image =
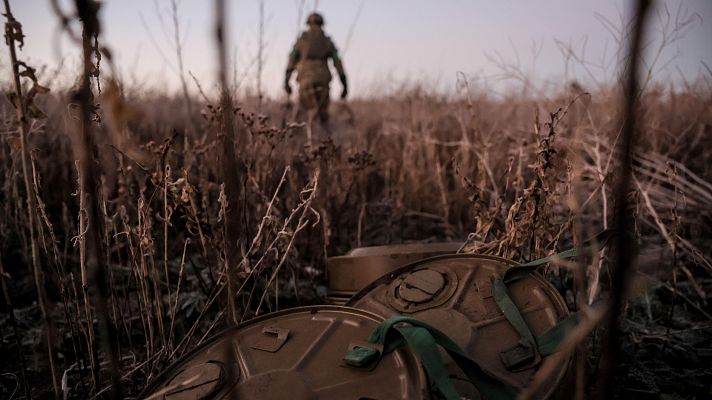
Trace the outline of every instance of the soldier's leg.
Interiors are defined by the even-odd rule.
[[[314,89],[312,85],[308,84],[300,85],[299,98],[299,117],[305,124],[305,128],[307,143],[310,147],[312,145],[313,129],[313,124],[315,109]]]
[[[306,135],[306,143],[311,146],[312,142],[312,124],[314,119],[313,115],[314,101],[314,91],[311,85],[306,83],[299,83],[299,110],[296,121],[304,123],[304,132]]]
[[[323,130],[327,133],[328,136],[331,136],[331,127],[329,122],[330,118],[329,112],[330,98],[330,89],[328,83],[327,85],[321,86],[318,97],[319,102],[318,105],[318,118]]]
[[[307,85],[300,85],[299,92],[298,106],[295,115],[295,122],[304,122],[305,119],[311,106],[311,88]]]
[[[289,117],[289,122],[298,123],[303,119],[303,107],[301,103],[301,99],[298,98],[295,105],[292,109]]]

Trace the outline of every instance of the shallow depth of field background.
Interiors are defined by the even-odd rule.
[[[237,179],[240,189],[237,211],[239,261],[226,266],[226,193],[221,173],[221,103],[213,75],[215,51],[200,53],[207,66],[192,72],[196,57],[188,47],[178,54],[172,34],[190,24],[185,4],[163,1],[147,14],[148,21],[127,17],[124,25],[157,37],[158,44],[147,38],[145,53],[161,47],[166,60],[146,56],[153,63],[169,63],[166,82],[141,76],[143,60],[111,59],[106,52],[91,87],[98,107],[92,111],[96,175],[100,177],[98,201],[103,230],[100,234],[109,292],[106,298],[125,394],[133,397],[168,364],[230,324],[226,284],[228,274],[240,283],[232,295],[240,320],[293,306],[323,303],[326,292],[325,260],[357,246],[450,240],[467,242],[466,251],[498,255],[515,260],[530,260],[563,250],[612,226],[617,165],[616,147],[621,128],[618,43],[611,39],[607,62],[582,57],[581,42],[547,37],[543,41],[559,50],[556,57],[532,54],[538,64],[557,64],[555,78],[537,79],[511,50],[490,51],[485,74],[472,65],[442,67],[462,72],[437,78],[429,72],[417,75],[416,57],[394,75],[368,66],[368,61],[344,59],[346,69],[359,65],[349,82],[358,96],[347,102],[332,101],[332,137],[316,128],[316,141],[309,147],[301,121],[291,121],[279,90],[290,39],[284,49],[270,42],[270,32],[296,32],[296,22],[283,29],[273,3],[261,19],[239,20],[251,24],[252,34],[233,34],[232,44],[250,42],[230,56],[229,88],[235,103]],[[660,34],[649,45],[642,78],[640,131],[634,158],[634,178],[629,196],[639,254],[624,317],[623,359],[614,391],[622,398],[701,398],[711,390],[712,311],[709,306],[712,272],[712,71],[696,35],[709,30],[712,18],[709,7],[660,2],[651,19]],[[75,399],[106,395],[108,382],[107,356],[96,340],[95,287],[82,288],[85,236],[78,169],[72,148],[80,118],[75,95],[80,49],[61,29],[36,31],[26,4],[11,2],[27,36],[23,52],[60,41],[68,50],[64,57],[31,55],[39,83],[52,91],[37,95],[28,137],[30,187],[37,199],[34,238],[30,234],[16,113],[10,101],[0,100],[0,258],[4,283],[0,311],[0,398],[24,397],[22,372],[35,399],[54,396],[46,338],[51,335],[56,380],[63,395]],[[574,311],[606,296],[610,282],[608,250],[599,257],[583,261],[577,270],[552,265],[544,271]],[[357,49],[361,31],[372,30],[365,9],[377,4],[352,2],[345,17],[334,4],[322,2],[329,32],[332,13]],[[602,334],[598,330],[581,346],[583,387],[595,389]],[[3,92],[13,92],[10,66],[4,49],[0,61]],[[591,14],[593,22],[627,40],[627,28]],[[284,2],[291,15],[307,15],[314,2]],[[30,249],[33,239],[38,248],[42,276],[33,274]],[[269,48],[270,66],[261,68],[259,48]],[[210,51],[217,45],[207,32],[200,43]],[[110,4],[100,14],[101,21],[113,21]],[[98,44],[110,53],[113,43],[99,35]],[[418,47],[418,40],[402,41],[398,46]],[[37,17],[58,25],[56,14]],[[73,11],[70,2],[59,2],[65,12]],[[212,3],[205,2],[206,14],[212,19]],[[189,61],[181,68],[177,56]],[[396,56],[383,65],[398,64]],[[27,91],[33,84],[22,78]]]

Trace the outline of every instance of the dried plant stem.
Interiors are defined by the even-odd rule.
[[[258,108],[258,112],[262,113],[263,98],[262,77],[264,65],[264,50],[265,46],[264,39],[264,32],[265,28],[264,19],[264,0],[260,0],[259,5],[259,17],[258,40],[257,69],[256,83],[257,83]]]
[[[357,247],[362,247],[362,242],[363,228],[366,211],[367,206],[363,196],[361,196],[361,204],[359,208],[359,211],[357,223],[356,241]]]
[[[239,179],[244,179],[245,173],[243,164],[238,162],[235,150],[236,146],[236,131],[234,123],[233,103],[229,87],[227,75],[228,66],[225,15],[226,10],[224,0],[215,0],[215,35],[218,53],[219,65],[219,79],[221,91],[221,130],[218,136],[221,141],[222,152],[220,161],[221,167],[221,179],[225,186],[225,194],[227,198],[227,205],[224,216],[226,228],[225,249],[225,263],[228,282],[227,304],[229,309],[229,317],[235,324],[239,319],[234,297],[236,284],[238,260],[241,258],[239,250],[240,228],[240,209],[241,187]]]
[[[446,186],[443,180],[443,170],[439,159],[435,160],[437,184],[439,191],[440,196],[439,196],[442,209],[442,218],[445,224],[447,224],[449,220],[450,214],[450,203],[448,199],[447,194]]]
[[[274,281],[289,255],[295,239],[300,231],[307,227],[310,222],[308,218],[309,213],[312,212],[318,215],[311,207],[311,204],[317,193],[319,177],[319,170],[317,169],[314,175],[311,187],[307,188],[302,191],[302,195],[308,194],[307,198],[293,210],[293,214],[297,212],[301,207],[301,213],[296,226],[291,236],[287,246],[282,252],[282,256],[278,264],[274,269],[256,308],[256,315],[259,315],[261,307],[267,295],[269,288]],[[286,233],[284,229],[277,235]]]
[[[222,149],[220,160],[221,179],[224,185],[227,205],[223,211],[223,217],[225,221],[224,255],[225,259],[225,271],[227,282],[227,289],[226,300],[229,324],[236,324],[238,320],[237,300],[236,296],[238,259],[240,259],[239,244],[240,229],[239,225],[241,190],[239,179],[244,179],[245,175],[243,169],[239,167],[244,165],[237,161],[235,149],[236,148],[233,106],[227,74],[228,68],[226,26],[225,22],[227,14],[225,0],[215,0],[214,5],[215,18],[214,23],[219,69],[219,81],[221,93],[221,131],[218,135]],[[224,350],[226,355],[227,375],[231,380],[234,375],[235,355],[231,345],[226,345]],[[231,392],[230,398],[234,398],[234,392]]]
[[[52,325],[48,313],[46,295],[44,291],[44,278],[40,264],[38,246],[36,235],[36,200],[30,182],[28,162],[29,155],[27,143],[27,138],[29,134],[29,122],[26,111],[26,107],[21,84],[19,66],[15,46],[15,39],[12,35],[12,30],[11,26],[20,24],[14,18],[10,9],[9,0],[4,0],[6,23],[6,42],[9,48],[10,58],[12,65],[15,93],[17,100],[16,109],[19,126],[21,153],[21,162],[27,205],[27,222],[30,230],[31,256],[35,286],[42,315],[45,322],[45,330],[50,368],[55,398],[60,398],[60,388],[57,381],[54,354],[54,342]]]
[[[151,358],[154,353],[154,348],[155,338],[152,314],[151,311],[153,307],[151,306],[152,302],[149,301],[149,291],[143,257],[139,261],[139,255],[136,248],[133,243],[131,234],[131,228],[124,219],[124,229],[127,234],[127,242],[130,254],[131,262],[131,268],[137,283],[139,290],[140,301],[138,302],[140,314],[146,340],[146,346],[147,358]],[[139,235],[139,251],[141,251],[141,238]],[[139,212],[139,230],[140,228],[140,219],[141,213]],[[141,207],[141,201],[139,201],[139,210]]]
[[[102,240],[102,220],[100,216],[98,199],[99,193],[98,178],[95,173],[96,169],[93,165],[95,147],[91,129],[91,111],[93,107],[93,96],[91,92],[90,81],[95,67],[92,63],[91,56],[94,50],[92,42],[99,34],[99,23],[97,13],[100,4],[93,0],[75,0],[76,11],[82,23],[83,73],[81,79],[81,85],[77,96],[81,107],[81,127],[80,138],[74,147],[75,156],[79,161],[80,173],[82,181],[82,187],[86,200],[86,216],[87,220],[86,245],[86,267],[89,279],[96,287],[94,304],[97,310],[102,346],[108,359],[110,368],[112,388],[110,397],[114,399],[122,399],[122,394],[118,358],[115,348],[111,343],[116,343],[108,312],[107,301],[109,294],[106,283],[107,272],[104,263]]]
[[[615,227],[623,233],[618,236],[615,257],[615,268],[613,272],[610,305],[606,321],[607,335],[605,342],[604,366],[601,370],[601,398],[608,399],[613,397],[613,381],[621,355],[619,318],[628,287],[627,279],[635,257],[634,249],[635,244],[630,235],[630,217],[628,209],[628,193],[631,185],[632,171],[632,158],[638,126],[639,90],[639,67],[641,60],[641,47],[645,30],[646,19],[652,0],[638,0],[633,8],[634,17],[632,37],[629,44],[625,75],[623,114],[623,124],[621,135],[619,175],[615,190]]]
[[[180,26],[178,16],[178,5],[176,0],[170,0],[171,9],[171,13],[173,28],[173,37],[180,78],[181,86],[185,103],[185,107],[188,119],[193,125],[193,117],[191,101],[186,82],[181,39],[180,34]]]
[[[238,293],[242,292],[249,278],[258,274],[262,269],[264,264],[268,257],[276,253],[279,254],[278,244],[284,236],[290,236],[292,239],[294,233],[289,233],[290,227],[295,219],[297,219],[297,215],[304,216],[304,207],[312,202],[315,195],[313,185],[317,185],[317,179],[319,175],[319,168],[315,173],[313,183],[301,190],[299,197],[301,199],[299,204],[291,210],[290,214],[285,218],[282,226],[273,239],[263,252],[261,257],[253,264],[247,277],[243,282],[242,286],[238,289]],[[319,218],[319,214],[311,208],[308,208]],[[256,286],[253,286],[253,290],[250,294],[249,299],[251,299]],[[305,227],[300,227],[301,223],[297,222],[297,226],[302,229]],[[266,286],[265,291],[269,290],[269,285]],[[308,195],[305,200],[304,195]]]
[[[38,217],[42,223],[38,222],[39,234],[45,253],[49,258],[51,254],[55,269],[54,273],[59,282],[60,296],[66,321],[71,333],[71,338],[75,359],[78,361],[80,357],[77,347],[77,340],[79,337],[76,330],[79,320],[79,314],[72,315],[72,309],[71,305],[72,299],[67,287],[66,281],[67,273],[61,260],[54,230],[46,211],[46,206],[40,194],[40,177],[36,167],[36,161],[35,152],[30,152],[30,164],[32,171],[32,183],[35,197],[37,201],[37,205]],[[80,373],[83,385],[84,373],[84,369],[80,369]],[[45,234],[45,227],[49,236],[49,241]]]
[[[257,233],[251,243],[250,247],[245,254],[246,256],[253,254],[259,244],[258,242],[261,237],[266,225],[272,218],[272,210],[278,198],[277,196],[286,180],[286,174],[290,171],[290,167],[286,166],[284,171],[269,203],[265,214],[261,220]],[[202,318],[219,295],[221,294],[225,283],[221,281],[209,298],[198,317],[188,332],[181,341],[174,351],[175,354],[179,349],[185,345],[187,346],[188,341],[196,330]],[[268,251],[265,251],[262,256],[252,268],[246,268],[248,273],[248,278],[252,276],[254,272],[262,263]],[[242,291],[247,280],[246,278],[236,292]],[[267,247],[271,250],[279,238],[275,238],[273,242]],[[285,223],[285,227],[292,221],[293,215],[290,216]],[[243,257],[241,265],[248,261]],[[221,309],[219,316],[222,316],[223,312]],[[220,318],[216,316],[215,321]],[[200,342],[205,338],[203,337]]]
[[[87,322],[86,329],[82,328],[87,339],[87,345],[89,356],[89,360],[92,372],[92,377],[95,385],[99,385],[99,367],[96,358],[96,353],[94,345],[95,341],[95,336],[88,282],[88,277],[86,261],[86,246],[85,237],[87,229],[86,215],[86,197],[80,169],[78,163],[76,163],[77,169],[79,201],[79,231],[76,238],[79,244],[80,264],[80,274],[85,317]]]
[[[178,305],[179,296],[180,292],[180,287],[182,282],[183,276],[184,271],[185,259],[187,248],[190,243],[190,238],[187,238],[184,243],[183,254],[181,258],[181,263],[178,282],[176,288],[175,299],[174,303],[171,308],[171,321],[170,325],[171,343],[171,347],[172,349],[173,335],[173,329],[175,318],[176,309]],[[169,297],[169,303],[170,301],[170,295]]]
[[[163,246],[163,262],[165,279],[168,297],[168,306],[171,317],[171,326],[175,314],[172,303],[170,300],[172,296],[171,292],[169,271],[168,262],[168,228],[170,223],[171,213],[168,206],[168,189],[170,173],[170,165],[166,164],[163,169],[163,207],[164,211],[163,218],[163,237],[164,241]],[[173,335],[172,326],[168,333],[169,335],[168,342],[169,348],[173,345],[174,335]]]

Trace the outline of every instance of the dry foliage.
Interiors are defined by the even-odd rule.
[[[521,262],[552,254],[608,228],[614,219],[612,184],[618,167],[614,150],[621,128],[617,89],[603,86],[585,94],[578,86],[548,97],[491,99],[484,93],[468,93],[463,99],[432,96],[417,88],[406,88],[389,97],[351,102],[355,124],[348,113],[337,112],[333,138],[319,138],[314,146],[305,146],[305,129],[297,123],[274,126],[284,112],[278,103],[259,98],[238,98],[239,106],[224,109],[231,101],[205,96],[201,99],[144,92],[107,79],[100,94],[95,84],[91,124],[95,145],[88,149],[98,186],[95,194],[87,193],[72,147],[83,124],[75,92],[47,94],[32,68],[25,65],[27,131],[17,117],[17,100],[0,102],[0,265],[3,279],[2,354],[7,355],[0,384],[3,396],[28,390],[36,397],[51,397],[53,378],[60,382],[55,388],[70,398],[89,398],[109,393],[109,373],[119,372],[125,395],[134,395],[167,365],[229,323],[231,317],[242,321],[261,313],[323,301],[325,258],[356,246],[415,241],[462,240],[466,251],[500,255]],[[700,84],[678,92],[651,85],[642,95],[642,125],[634,160],[634,186],[629,195],[635,218],[635,235],[641,250],[637,277],[644,277],[643,300],[634,302],[628,315],[633,347],[655,341],[684,347],[680,332],[703,331],[701,346],[710,346],[708,300],[712,279],[712,92]],[[605,296],[609,284],[606,251],[575,273],[562,266],[549,267],[549,276],[574,310]],[[86,272],[86,238],[95,227],[102,259],[95,261],[106,267],[106,315],[119,371],[111,371],[108,353],[98,342],[97,289]],[[234,144],[233,177],[221,162],[226,143]],[[96,206],[102,223],[88,227],[87,195]],[[233,178],[239,198],[229,198],[224,183]],[[237,138],[226,141],[222,132],[228,118]],[[227,245],[230,236],[236,235],[237,247]]]

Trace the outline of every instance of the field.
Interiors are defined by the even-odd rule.
[[[284,103],[238,94],[233,97],[168,95],[126,86],[102,72],[100,93],[94,80],[71,90],[36,94],[24,128],[11,101],[0,101],[0,264],[2,275],[0,398],[51,398],[57,394],[73,399],[108,396],[111,379],[120,381],[125,397],[136,396],[161,369],[224,327],[265,313],[300,305],[323,303],[326,292],[325,259],[358,246],[452,240],[464,242],[466,252],[493,254],[520,261],[546,256],[570,247],[615,224],[618,145],[622,129],[621,92],[617,85],[588,88],[564,84],[555,92],[497,98],[463,84],[460,96],[438,96],[411,84],[391,96],[333,103],[331,137],[316,128],[313,144],[308,145],[304,126],[284,119]],[[711,394],[712,318],[708,302],[712,278],[712,94],[703,82],[675,90],[650,83],[642,93],[628,208],[638,253],[622,318],[622,350],[614,392],[622,398],[702,398]],[[612,252],[605,250],[576,264],[549,265],[544,271],[574,311],[610,296]],[[598,367],[606,352],[599,343],[606,333],[600,326],[579,345],[579,391],[596,389]],[[22,78],[26,94],[33,81]]]

